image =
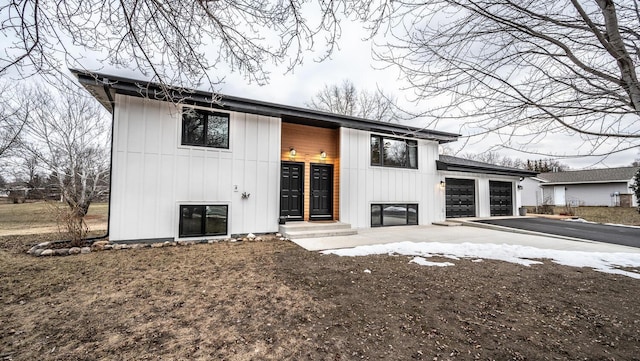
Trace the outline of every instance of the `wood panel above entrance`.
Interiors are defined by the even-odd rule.
[[[286,162],[295,162],[304,164],[304,205],[303,220],[310,220],[312,199],[311,184],[312,169],[310,164],[321,165],[332,165],[333,169],[331,177],[331,189],[327,189],[330,199],[324,199],[329,205],[329,212],[324,212],[326,219],[339,220],[339,184],[340,178],[339,129],[320,128],[304,125],[283,122],[281,134],[281,161]],[[292,155],[291,149],[295,149],[295,155]],[[320,155],[323,150],[326,156]]]

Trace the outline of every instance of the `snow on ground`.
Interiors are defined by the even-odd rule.
[[[387,244],[364,246],[359,246],[354,248],[340,249],[322,251],[323,254],[333,254],[341,256],[360,256],[384,254],[394,254],[410,256],[416,256],[409,262],[429,266],[449,266],[455,264],[448,262],[428,262],[425,258],[436,256],[445,257],[454,260],[458,258],[472,258],[476,262],[480,259],[488,259],[504,261],[528,266],[543,263],[536,260],[549,259],[558,264],[576,267],[588,267],[601,272],[623,275],[640,279],[640,273],[631,272],[618,269],[618,267],[640,267],[640,254],[630,253],[614,253],[571,251],[543,249],[527,246],[500,244],[483,244],[467,243],[455,244],[432,242],[419,243],[409,242],[400,242]]]
[[[572,222],[586,223],[593,224],[601,224],[611,226],[621,227],[634,228],[640,228],[639,226],[626,225],[622,224],[606,223],[601,223],[589,221],[585,220],[581,218],[569,218],[571,219],[566,219],[563,221]]]

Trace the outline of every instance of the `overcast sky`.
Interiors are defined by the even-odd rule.
[[[400,80],[397,69],[390,67],[385,68],[384,64],[373,62],[371,54],[371,42],[363,40],[367,34],[356,24],[344,24],[340,50],[329,59],[321,63],[313,61],[313,56],[307,55],[305,63],[292,73],[283,74],[282,70],[276,68],[272,69],[270,84],[262,86],[248,83],[236,74],[227,74],[226,82],[220,88],[221,93],[296,106],[303,106],[326,84],[339,84],[345,79],[351,80],[358,89],[373,91],[379,88],[396,96],[400,105],[413,111],[426,107],[427,103],[418,104],[410,100],[412,95],[410,91],[402,90],[404,83]],[[637,148],[605,157],[589,157],[567,158],[561,156],[568,154],[574,155],[579,148],[582,155],[592,147],[584,143],[578,136],[572,135],[567,136],[555,135],[548,136],[536,143],[526,146],[531,152],[552,153],[556,155],[558,160],[574,169],[629,166],[633,160],[640,157]],[[512,158],[531,159],[548,158],[543,155],[529,154],[499,147],[509,141],[495,136],[484,138],[473,138],[448,144],[449,150],[459,154],[485,152],[492,149]],[[439,123],[435,129],[454,133],[469,134],[467,129],[460,127],[463,125],[452,121]],[[425,120],[415,119],[408,123],[415,126],[424,126]]]
[[[410,91],[402,91],[404,84],[400,79],[397,69],[372,61],[371,42],[363,40],[367,34],[359,24],[342,22],[343,35],[339,42],[340,46],[330,59],[320,63],[316,62],[313,54],[306,54],[304,64],[290,73],[284,74],[285,67],[267,67],[271,72],[270,83],[266,85],[250,84],[238,74],[231,73],[222,66],[218,66],[219,73],[210,75],[214,77],[225,77],[226,81],[219,87],[219,91],[225,94],[302,107],[326,84],[339,84],[346,79],[351,80],[359,90],[374,91],[378,88],[396,96],[400,106],[413,111],[418,111],[428,106],[427,102],[417,103],[410,101],[412,95]],[[590,147],[582,142],[578,136],[565,136],[553,135],[527,146],[531,152],[552,153],[556,155],[558,160],[568,165],[573,169],[629,166],[633,160],[640,157],[637,148],[611,155],[605,158],[595,157],[563,158],[562,155],[588,152]],[[459,155],[466,153],[478,153],[494,150],[504,155],[522,160],[548,158],[544,155],[529,154],[507,149],[500,149],[500,145],[508,143],[509,139],[502,139],[496,136],[490,136],[485,138],[462,139],[457,142],[448,144],[449,151]],[[140,79],[146,78],[134,69],[124,69],[101,64],[90,53],[86,53],[86,68],[104,73]],[[428,128],[437,130],[468,135],[470,131],[454,121],[440,123]],[[415,119],[408,124],[420,127],[425,126],[425,120]]]

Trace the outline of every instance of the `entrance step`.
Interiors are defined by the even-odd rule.
[[[357,230],[351,228],[350,224],[338,222],[292,222],[279,226],[279,230],[281,234],[290,239],[317,238],[323,237],[342,236],[353,235],[357,234]]]

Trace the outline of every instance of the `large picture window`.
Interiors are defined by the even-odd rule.
[[[373,227],[405,225],[418,225],[418,204],[371,204],[371,226]]]
[[[417,142],[418,141],[385,137],[377,135],[371,135],[371,165],[376,166],[382,166],[418,169],[417,154]]]
[[[190,145],[207,147],[229,149],[229,114],[225,113],[219,113],[206,110],[188,107],[184,107],[182,118],[182,145]]]
[[[227,235],[228,205],[180,205],[180,214],[179,237],[185,237]]]

